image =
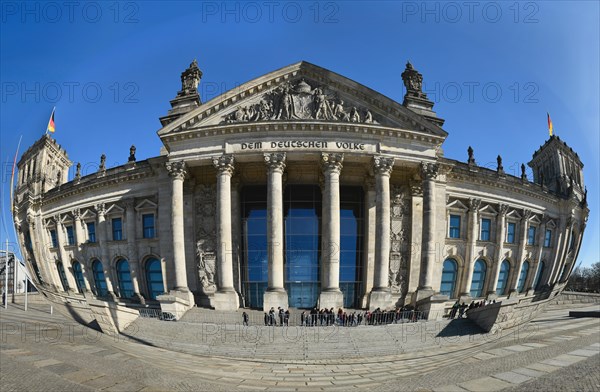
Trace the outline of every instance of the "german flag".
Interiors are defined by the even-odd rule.
[[[553,126],[549,113],[547,112],[548,129],[550,137],[551,136],[553,136]]]
[[[46,133],[51,132],[49,133],[54,133],[55,131],[55,124],[54,119],[55,109],[54,107],[50,118],[48,124],[47,128]]]

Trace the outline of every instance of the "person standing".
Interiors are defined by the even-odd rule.
[[[242,315],[243,323],[244,326],[248,326],[249,317],[247,313],[244,311]]]

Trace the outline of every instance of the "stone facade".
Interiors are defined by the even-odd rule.
[[[310,202],[320,206],[317,251],[316,302],[310,306],[337,308],[345,304],[370,309],[409,305],[431,310],[458,299],[522,297],[566,282],[575,264],[588,214],[581,160],[560,138],[552,136],[532,157],[533,182],[523,173],[519,178],[505,173],[499,156],[497,170],[477,166],[471,147],[467,163],[444,158],[441,147],[447,135],[421,86],[422,77],[409,63],[402,77],[408,90],[402,105],[349,79],[303,61],[257,78],[202,105],[197,90],[202,74],[195,61],[182,75],[182,85],[158,134],[164,146],[159,156],[138,162],[132,145],[127,165],[107,169],[103,154],[97,171],[82,174],[80,164],[73,180],[66,179],[71,163],[66,153],[50,136],[44,136],[21,157],[14,209],[23,254],[40,290],[75,297],[92,294],[106,303],[130,306],[159,306],[178,317],[194,305],[226,310],[261,303],[264,309],[297,305],[296,292],[306,282],[292,280],[285,194],[292,185],[319,186],[321,198]],[[263,285],[252,286],[248,217],[243,211],[250,190],[257,186],[265,188],[265,236]],[[340,205],[354,196],[356,223],[351,284],[344,272],[348,259],[344,257],[345,214]]]

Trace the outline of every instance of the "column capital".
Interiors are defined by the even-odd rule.
[[[183,180],[185,177],[187,173],[187,167],[184,161],[174,161],[172,162],[166,162],[165,165],[166,168],[172,178],[175,179]]]
[[[122,202],[122,203],[126,208],[126,210],[132,210],[134,208],[135,204],[135,203],[134,199],[128,199]]]
[[[481,199],[475,198],[470,198],[469,201],[469,211],[477,214],[481,204]]]
[[[264,161],[270,171],[271,170],[281,173],[285,170],[286,164],[286,152],[278,152],[276,153],[264,153]]]
[[[522,218],[524,222],[526,222],[530,219],[532,215],[532,211],[528,209],[523,209],[523,213]]]
[[[234,167],[234,156],[230,154],[224,154],[217,157],[213,157],[212,161],[214,166],[220,174],[222,173],[230,175],[233,175]]]
[[[421,162],[420,168],[423,179],[430,180],[435,180],[437,177],[439,169],[439,165],[437,163],[425,162]]]
[[[100,217],[104,217],[106,213],[105,203],[99,203],[95,205],[95,209],[98,216]]]
[[[332,171],[340,174],[343,167],[344,153],[321,153],[321,165],[323,172]]]
[[[506,215],[508,211],[509,207],[507,204],[502,203],[500,204],[499,205],[498,212],[499,216],[506,216]]]
[[[79,221],[81,218],[81,210],[79,208],[75,208],[72,212],[73,217],[75,221]]]
[[[54,220],[57,227],[62,226],[63,224],[60,218],[60,214],[55,214],[53,217]]]
[[[373,158],[373,167],[376,174],[381,175],[385,175],[389,176],[392,171],[394,163],[394,158],[382,156],[383,155],[375,155]]]

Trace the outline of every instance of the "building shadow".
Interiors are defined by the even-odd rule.
[[[455,337],[477,335],[483,335],[487,333],[473,322],[465,318],[462,319],[454,319],[447,324],[438,334],[436,337]]]

